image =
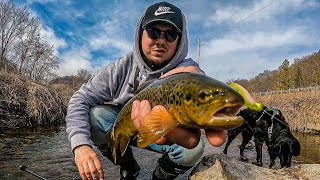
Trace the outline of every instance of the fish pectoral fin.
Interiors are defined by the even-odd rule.
[[[162,106],[157,106],[151,110],[145,117],[142,123],[137,136],[137,143],[138,147],[144,148],[155,142],[157,140],[162,136],[169,132],[173,129],[178,126],[177,122],[169,112]]]

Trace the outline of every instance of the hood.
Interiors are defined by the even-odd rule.
[[[144,17],[145,16],[142,16],[138,24],[135,34],[135,42],[133,50],[133,61],[137,64],[139,69],[143,76],[145,76],[147,80],[160,77],[163,74],[174,68],[179,64],[186,58],[188,51],[188,42],[186,26],[186,20],[184,14],[182,14],[182,34],[179,45],[175,54],[171,61],[165,66],[162,68],[154,71],[145,63],[141,54],[143,54],[139,47],[141,42],[140,41],[141,32],[140,34],[141,29],[141,24]]]

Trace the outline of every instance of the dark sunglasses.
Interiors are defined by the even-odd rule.
[[[164,37],[168,42],[172,42],[175,41],[180,34],[180,33],[174,30],[160,31],[162,30],[152,27],[147,27],[146,30],[149,38],[154,39],[156,39],[160,37],[162,31],[164,33]]]

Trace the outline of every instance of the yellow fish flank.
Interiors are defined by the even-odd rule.
[[[235,90],[226,84],[204,75],[193,73],[178,73],[154,81],[149,84],[144,84],[142,90],[135,95],[131,100],[127,102],[118,115],[115,123],[111,132],[107,134],[107,141],[113,152],[114,161],[116,162],[116,155],[119,147],[121,155],[123,155],[128,145],[130,138],[137,137],[137,145],[143,149],[178,126],[182,126],[187,128],[208,129],[231,129],[240,126],[244,121],[241,116],[235,116],[244,102],[243,97]],[[135,127],[131,118],[131,114],[132,104],[134,100],[149,100],[151,107],[158,105],[164,106],[167,111],[164,110],[152,111],[148,113],[140,127],[139,132]]]

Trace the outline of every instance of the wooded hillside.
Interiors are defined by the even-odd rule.
[[[295,88],[300,88],[314,86],[320,86],[320,49],[319,51],[305,56],[301,58],[296,58],[292,64],[290,65],[288,60],[286,58],[283,62],[276,70],[266,70],[262,73],[258,74],[258,75],[251,79],[243,79],[233,80],[231,81],[236,82],[242,85],[246,88],[251,92],[263,92],[277,90],[283,90]]]

